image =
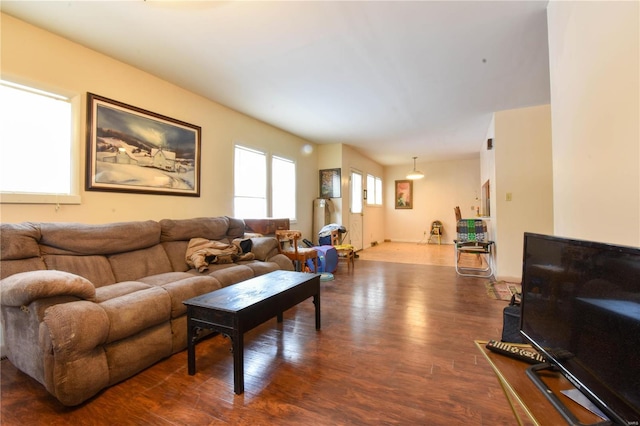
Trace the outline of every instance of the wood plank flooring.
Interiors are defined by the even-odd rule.
[[[500,338],[503,302],[486,297],[483,279],[458,277],[450,264],[411,264],[366,259],[371,253],[384,258],[385,243],[360,253],[353,271],[348,271],[346,263],[341,263],[333,281],[322,282],[322,329],[317,333],[314,327],[314,310],[311,299],[285,312],[283,324],[274,319],[245,334],[245,394],[233,394],[233,366],[229,340],[219,336],[200,342],[196,348],[197,374],[188,376],[185,350],[110,388],[78,407],[64,407],[48,394],[40,384],[17,370],[5,359],[1,364],[1,425],[47,424],[52,425],[427,425],[478,425],[515,424],[514,417],[492,370],[473,344],[474,339]],[[422,256],[426,259],[454,259],[452,246],[422,246],[389,244],[387,258],[392,258],[396,250],[405,249],[405,256]],[[431,251],[422,254],[415,250]]]

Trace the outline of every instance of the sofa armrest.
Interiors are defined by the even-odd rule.
[[[42,270],[40,271],[30,271],[15,274],[0,280],[0,299],[3,305],[14,306],[18,306],[27,305],[33,301],[39,299],[57,296],[74,296],[86,300],[92,301],[95,297],[95,287],[90,281],[83,277],[67,272],[55,270]]]
[[[278,246],[278,240],[274,237],[258,237],[256,238],[251,238],[252,244],[251,252],[252,252],[257,260],[263,261],[267,261],[271,257],[279,253]]]

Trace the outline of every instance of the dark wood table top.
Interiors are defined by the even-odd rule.
[[[219,289],[209,293],[189,299],[183,302],[185,305],[189,305],[215,309],[223,311],[233,312],[237,312],[301,284],[321,275],[315,274],[279,270]]]

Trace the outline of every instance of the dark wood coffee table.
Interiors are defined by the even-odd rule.
[[[200,331],[204,329],[212,330],[231,338],[234,362],[234,393],[239,394],[244,393],[244,376],[243,337],[244,333],[276,316],[278,322],[282,322],[284,311],[311,297],[315,306],[315,319],[316,331],[321,328],[320,299],[320,275],[307,273],[284,271],[275,271],[182,302],[187,306],[188,374],[195,375],[195,345],[199,339]]]

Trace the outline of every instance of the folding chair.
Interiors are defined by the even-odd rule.
[[[486,278],[490,277],[494,275],[494,242],[488,240],[487,225],[482,219],[462,219],[457,222],[457,239],[454,240],[455,250],[455,262],[456,272],[462,276],[470,276]],[[476,262],[481,263],[478,265],[472,265],[468,262],[461,263],[461,255],[472,254],[476,256]]]

